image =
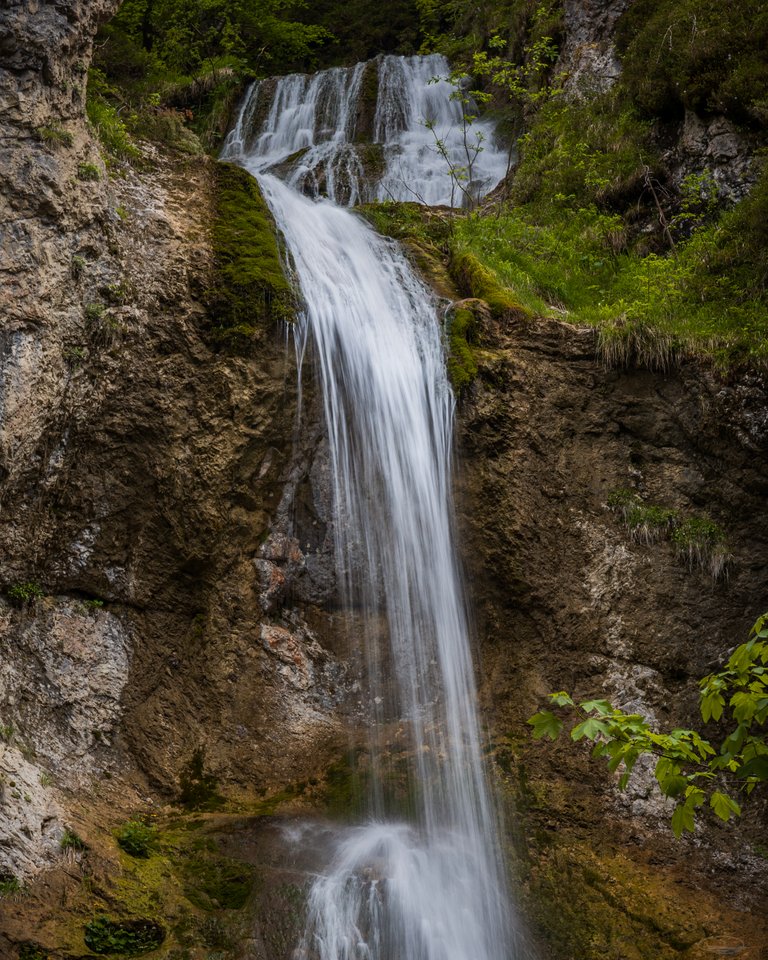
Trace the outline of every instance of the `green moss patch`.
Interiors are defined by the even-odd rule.
[[[216,165],[216,215],[213,227],[213,243],[215,262],[215,276],[207,298],[217,338],[224,341],[250,340],[257,336],[265,325],[277,320],[291,322],[294,318],[296,305],[293,291],[284,272],[274,221],[254,178],[240,167],[227,163]]]
[[[378,61],[371,61],[366,66],[360,84],[360,89],[357,106],[357,113],[355,127],[355,138],[359,143],[372,141],[379,86],[379,66]]]
[[[335,816],[352,818],[363,810],[367,795],[368,771],[362,766],[367,753],[362,750],[355,750],[337,760],[328,767],[325,774],[323,800],[329,813]]]
[[[224,910],[240,910],[245,906],[253,885],[253,872],[249,867],[240,862],[216,855],[209,851],[197,851],[182,860],[180,868],[183,881],[184,894],[193,905],[205,911]]]
[[[165,939],[165,931],[161,925],[153,920],[142,918],[127,920],[116,920],[101,914],[85,925],[84,937],[86,945],[96,954],[113,954],[125,956],[134,956],[150,952],[160,947]]]
[[[467,389],[476,378],[478,370],[477,362],[471,345],[475,340],[476,318],[471,309],[459,307],[454,310],[448,321],[448,345],[447,368],[448,375],[455,392],[459,395]]]

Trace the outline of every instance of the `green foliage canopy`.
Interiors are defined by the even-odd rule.
[[[701,113],[722,113],[739,122],[754,125],[765,124],[768,119],[768,9],[762,0],[679,0],[675,4],[664,0],[635,0],[618,23],[617,44],[623,60],[622,86],[633,95],[634,102],[646,116],[676,116],[685,108]]]
[[[255,71],[281,69],[308,56],[313,46],[327,37],[327,31],[320,26],[300,22],[296,17],[305,7],[303,0],[125,0],[119,12],[110,24],[110,32],[121,34],[143,50],[145,62],[155,60],[181,75],[193,75],[218,62],[225,61],[230,65]]]

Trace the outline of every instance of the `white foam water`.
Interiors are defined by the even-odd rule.
[[[343,598],[369,626],[363,636],[369,667],[371,711],[383,736],[374,735],[371,789],[366,822],[339,830],[332,861],[311,887],[306,930],[296,956],[320,960],[503,960],[524,955],[502,869],[499,832],[482,761],[467,616],[452,533],[451,458],[454,400],[446,375],[437,302],[394,243],[379,236],[360,218],[327,200],[305,196],[293,172],[286,182],[267,172],[285,152],[347,143],[354,134],[355,98],[362,74],[360,67],[278,80],[259,132],[247,134],[259,92],[250,94],[224,153],[255,173],[285,241],[304,304],[297,336],[308,337],[316,353],[328,432],[334,489],[337,565]],[[439,158],[427,150],[418,117],[427,109],[447,118],[455,105],[440,84],[426,84],[436,65],[433,58],[385,58],[380,68],[375,130],[398,155],[410,181],[428,199]],[[408,820],[393,816],[392,771],[400,771],[411,799]],[[399,761],[390,767],[382,741],[397,737]],[[389,194],[396,180],[389,167],[377,189]]]

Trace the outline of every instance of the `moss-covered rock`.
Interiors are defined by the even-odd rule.
[[[160,947],[165,938],[165,931],[161,925],[154,920],[141,918],[127,920],[110,918],[104,915],[99,915],[86,924],[84,934],[85,943],[94,953],[125,956],[134,956],[150,952]]]
[[[295,300],[291,286],[285,275],[274,221],[255,179],[243,169],[228,163],[219,163],[216,169],[216,216],[213,227],[213,243],[215,262],[215,275],[207,299],[217,337],[226,341],[255,338],[266,324],[279,320],[289,322],[294,318]]]
[[[459,306],[454,309],[448,319],[448,345],[447,368],[448,374],[455,392],[460,395],[471,385],[477,375],[478,367],[471,344],[475,341],[476,317],[472,310],[466,307]]]
[[[474,254],[467,250],[460,250],[453,254],[450,265],[452,274],[460,288],[467,296],[483,300],[487,303],[494,319],[506,321],[525,321],[531,319],[531,313],[515,299],[511,291],[501,285],[490,270],[486,268]]]

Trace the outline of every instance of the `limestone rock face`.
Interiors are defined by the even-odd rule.
[[[688,173],[699,173],[705,169],[711,174],[721,198],[732,203],[744,198],[754,184],[755,176],[752,161],[754,146],[749,137],[726,118],[721,116],[704,119],[687,110],[675,145],[665,156],[666,161],[680,170],[680,178]]]
[[[564,9],[565,42],[562,49],[559,67],[567,73],[567,88],[574,93],[608,89],[620,75],[620,65],[617,59],[614,44],[614,31],[618,19],[632,0],[565,0]]]
[[[4,123],[13,123],[30,128],[47,121],[82,120],[85,78],[91,55],[91,46],[97,27],[117,10],[120,0],[61,0],[55,4],[37,0],[7,0],[0,12],[0,88],[2,94]]]
[[[58,842],[76,810],[105,786],[116,792],[109,816],[118,822],[136,808],[178,796],[180,773],[199,749],[224,792],[263,790],[315,774],[339,740],[338,706],[350,684],[340,641],[313,605],[334,596],[326,466],[311,383],[305,383],[302,439],[294,437],[298,414],[296,363],[283,329],[267,328],[240,350],[224,348],[216,341],[203,300],[212,271],[213,160],[168,160],[146,145],[142,166],[109,174],[84,119],[84,91],[93,33],[117,2],[28,2],[5,5],[0,13],[0,497],[0,595],[19,584],[34,584],[45,596],[20,610],[0,602],[0,763],[4,786],[0,804],[0,869],[23,881],[62,857]],[[276,539],[296,543],[302,564],[281,574],[281,594],[264,603],[263,564],[280,562],[279,549],[266,557],[263,545]],[[323,645],[332,634],[335,653]]]

